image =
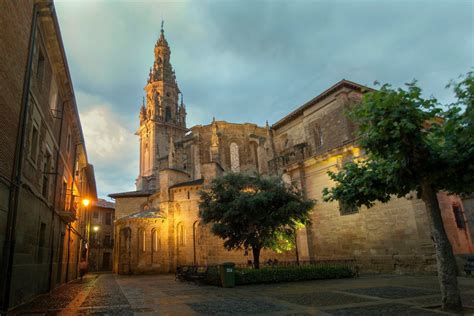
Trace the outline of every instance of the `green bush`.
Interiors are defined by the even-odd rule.
[[[355,273],[350,267],[341,265],[307,265],[305,266],[285,266],[267,267],[259,269],[247,268],[237,268],[235,272],[236,285],[267,283],[290,282],[294,281],[332,279],[345,278],[353,277]],[[217,266],[209,266],[204,283],[211,285],[221,285],[219,273]]]
[[[236,269],[236,285],[267,283],[289,282],[293,281],[310,280],[332,279],[343,278],[349,278],[354,276],[354,273],[352,269],[346,266],[321,266],[310,265],[306,266],[273,267],[257,269]]]
[[[206,276],[204,280],[204,283],[211,285],[215,285],[220,286],[221,284],[220,277],[218,269],[218,266],[209,266],[207,272],[206,271]]]

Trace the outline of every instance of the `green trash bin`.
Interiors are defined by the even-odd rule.
[[[222,287],[226,287],[226,288],[235,286],[235,264],[231,262],[227,262],[220,265],[219,266],[219,271],[221,282]]]

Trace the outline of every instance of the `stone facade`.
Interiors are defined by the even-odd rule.
[[[332,185],[326,172],[339,170],[345,161],[364,157],[353,136],[357,127],[346,116],[346,111],[359,102],[369,88],[346,80],[341,81],[300,107],[271,126],[260,127],[251,123],[237,124],[213,119],[210,124],[186,128],[184,103],[178,104],[178,88],[170,62],[170,51],[162,30],[155,48],[155,62],[145,89],[147,96],[140,112],[140,127],[136,134],[140,137],[140,171],[137,180],[137,191],[111,194],[116,200],[114,271],[120,273],[154,273],[175,271],[176,266],[187,264],[213,264],[229,261],[244,264],[253,259],[250,255],[240,251],[226,251],[223,246],[223,241],[212,235],[209,228],[199,223],[198,211],[199,191],[213,179],[229,172],[237,172],[279,175],[286,181],[295,183],[308,197],[318,201],[312,212],[312,224],[299,231],[297,237],[299,260],[357,260],[362,271],[390,272],[435,271],[435,258],[424,204],[412,194],[402,198],[395,198],[386,204],[378,204],[373,208],[345,209],[338,203],[322,202],[322,189]],[[440,193],[440,201],[446,228],[455,253],[470,253],[474,250],[459,198]],[[267,251],[262,254],[262,262],[273,257],[283,261],[296,261],[296,251],[279,254]],[[163,114],[166,107],[173,109],[170,115]]]
[[[91,226],[91,232],[89,246],[88,269],[90,271],[111,271],[112,269],[114,234],[114,212],[115,208],[115,204],[102,199],[93,202],[90,208],[91,218],[90,224]]]
[[[81,256],[86,257],[87,229],[87,213],[80,202],[80,197],[94,199],[96,192],[93,168],[88,162],[79,118],[57,19],[52,1],[15,1],[7,0],[2,2],[0,13],[0,82],[0,104],[2,111],[0,119],[0,240],[2,244],[0,255],[2,260],[1,291],[2,313],[7,310],[53,288],[76,278],[78,274],[78,263]]]

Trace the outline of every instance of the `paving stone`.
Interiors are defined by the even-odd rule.
[[[360,315],[369,316],[378,316],[382,315],[386,316],[395,315],[407,315],[426,316],[439,315],[441,314],[431,310],[421,309],[415,308],[409,305],[390,303],[387,304],[383,304],[364,306],[344,308],[341,309],[325,310],[325,312],[331,315],[346,316],[344,315],[356,316]]]
[[[93,286],[97,278],[97,275],[93,275],[81,281],[79,280],[61,286],[46,294],[39,296],[32,301],[20,306],[20,307],[15,310],[18,313],[46,312],[49,311],[53,313],[58,310],[64,309],[79,293]]]
[[[191,307],[196,313],[207,315],[242,315],[266,313],[273,313],[287,310],[287,307],[276,305],[261,299],[247,299],[243,301],[230,298],[225,300],[219,300],[194,303],[188,303],[187,305]]]
[[[85,300],[80,307],[95,306],[105,306],[124,305],[128,305],[128,301],[122,292],[122,291],[118,285],[113,274],[104,274],[96,281],[95,285]]]
[[[349,292],[357,294],[392,299],[397,299],[414,297],[418,296],[433,295],[439,292],[435,290],[423,289],[417,289],[404,287],[388,286],[384,287],[380,287],[360,288],[344,290],[345,292]]]
[[[297,293],[293,294],[289,293],[284,295],[278,295],[274,297],[294,304],[317,307],[320,306],[325,306],[338,305],[358,303],[371,301],[373,301],[369,299],[356,296],[338,293],[332,292],[313,292],[309,293]]]

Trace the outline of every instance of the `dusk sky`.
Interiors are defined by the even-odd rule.
[[[153,62],[153,48],[159,36],[162,17],[164,21],[165,35],[171,48],[171,59],[188,112],[187,121],[188,127],[198,124],[209,124],[213,118],[234,122],[252,122],[264,126],[266,119],[271,124],[343,78],[373,87],[374,80],[399,86],[416,78],[427,96],[433,95],[444,103],[452,101],[452,93],[444,88],[449,81],[474,68],[474,1],[249,1],[167,2],[145,1],[77,1],[55,0],[56,8],[79,109],[90,163],[94,164],[99,197],[105,197],[110,193],[135,190],[134,180],[138,174],[138,137],[134,135],[139,125],[138,114],[149,69]]]

